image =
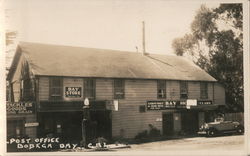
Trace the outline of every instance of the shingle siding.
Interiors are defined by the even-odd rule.
[[[112,136],[119,136],[122,129],[124,130],[125,137],[131,138],[140,132],[149,128],[147,124],[151,124],[160,130],[162,130],[162,121],[156,121],[157,118],[162,118],[162,112],[171,112],[172,110],[157,111],[153,111],[139,112],[139,105],[146,105],[147,101],[166,100],[179,100],[180,96],[180,81],[166,81],[166,89],[167,95],[166,99],[157,99],[157,80],[137,80],[125,79],[125,99],[118,99],[119,105],[119,111],[112,111]],[[113,100],[113,79],[105,79],[97,78],[96,81],[96,100]],[[46,77],[40,77],[39,80],[39,92],[40,100],[48,100],[48,96],[49,86],[48,87],[49,79]],[[200,100],[200,82],[188,82],[188,90],[189,98]],[[224,103],[223,98],[223,88],[215,84],[215,90],[219,90],[214,93],[218,93],[215,98],[215,103],[221,102],[220,104]],[[213,100],[213,83],[208,83],[208,100]],[[73,82],[73,78],[64,78],[64,85],[68,85],[75,86],[76,83]],[[180,122],[174,122],[175,131],[179,131],[181,129]],[[181,114],[175,113],[175,117],[181,118]],[[84,78],[79,78],[78,84],[80,85],[81,80],[84,80]]]
[[[113,80],[111,79],[96,79],[96,99],[101,100],[112,100],[114,96],[113,91]]]
[[[39,80],[39,88],[38,86],[39,90],[39,98],[41,101],[45,101],[49,100],[49,78],[47,77],[40,77]]]

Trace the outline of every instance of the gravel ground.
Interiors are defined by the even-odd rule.
[[[176,151],[177,150],[198,150],[196,149],[203,150],[244,150],[244,136],[242,135],[238,135],[236,136],[224,136],[208,138],[204,137],[197,137],[180,139],[163,141],[155,142],[140,144],[136,145],[136,144],[130,146],[132,147],[128,150],[151,150],[149,151],[155,150],[159,151],[172,150]]]
[[[167,155],[174,156],[172,155],[180,156],[184,155],[193,156],[202,156],[200,155],[209,156],[215,156],[219,155],[226,156],[247,156],[244,144],[244,136],[242,135],[238,135],[236,136],[224,136],[208,138],[204,137],[198,137],[179,139],[163,141],[147,143],[139,144],[135,144],[129,145],[132,147],[128,149],[119,149],[119,152],[123,152],[132,155]]]
[[[246,152],[244,144],[244,135],[237,135],[235,136],[224,136],[207,138],[205,137],[197,137],[177,139],[147,143],[137,144],[130,144],[131,148],[117,149],[108,151],[96,152],[85,151],[79,150],[72,153],[79,154],[83,152],[87,155],[109,155],[107,156],[126,155],[139,155],[143,156],[147,155],[154,156],[162,155],[175,156],[181,156],[185,155],[190,156],[246,156]],[[61,155],[66,154],[64,153],[60,153]]]

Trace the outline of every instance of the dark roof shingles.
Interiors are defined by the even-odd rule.
[[[81,77],[91,77],[124,78],[158,79],[182,80],[203,81],[216,81],[215,79],[192,62],[180,56],[174,56],[151,54],[145,56],[140,53],[110,50],[76,47],[44,44],[21,42],[19,46],[26,59],[28,60],[34,75],[66,76]]]

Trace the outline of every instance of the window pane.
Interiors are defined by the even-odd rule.
[[[8,120],[7,123],[7,135],[10,136],[15,137],[20,136],[24,136],[24,130],[23,126],[24,128],[23,121],[20,119],[16,119],[18,120]]]
[[[117,99],[123,99],[125,94],[124,87],[124,80],[123,80],[118,79],[114,80],[114,98]]]
[[[22,97],[23,99],[22,100],[26,101],[34,99],[33,98],[32,90],[33,92],[32,87],[32,83],[30,79],[26,79],[24,80],[23,81],[23,86],[22,95],[23,93]]]
[[[203,82],[201,82],[200,85],[200,95],[202,99],[204,99],[208,98],[208,88],[207,83]]]
[[[60,95],[60,88],[54,88],[55,92],[53,92],[57,95]]]
[[[62,79],[60,78],[51,78],[50,81],[50,94],[51,100],[61,100],[62,96],[62,90],[61,92],[62,88]]]
[[[157,81],[157,89],[158,87],[157,91],[158,89],[157,93],[157,97],[160,98],[166,98],[166,81],[164,80],[161,80]]]
[[[92,79],[86,79],[85,82],[85,87],[84,85],[85,91],[85,97],[90,98],[95,98],[95,81]]]
[[[188,89],[187,82],[182,82],[184,81],[180,82],[180,98],[186,98],[184,99],[188,98]]]

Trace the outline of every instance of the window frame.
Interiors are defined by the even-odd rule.
[[[180,81],[180,99],[188,99],[188,82],[186,81]],[[182,95],[187,95],[185,97]],[[182,88],[185,86],[185,89]],[[182,91],[185,90],[184,92]],[[184,84],[186,85],[183,85]]]
[[[24,82],[21,78],[20,83],[20,90],[19,101],[22,101],[23,99],[23,91],[24,87],[23,86]]]
[[[84,98],[93,99],[97,98],[96,97],[96,80],[92,78],[88,78],[84,79]],[[90,88],[89,82],[92,81],[92,84]],[[93,96],[88,96],[91,94]]]
[[[208,83],[206,82],[200,82],[200,99],[208,99]]]
[[[166,97],[166,80],[157,80],[157,98],[160,99],[166,99],[167,95]],[[158,91],[161,90],[161,92]],[[163,90],[163,94],[162,92]]]
[[[114,90],[113,88],[114,92],[114,99],[125,99],[125,80],[123,79],[115,79],[113,80],[113,84],[114,88],[113,86]],[[122,86],[117,86],[118,82],[117,84],[118,81],[121,85]],[[116,94],[119,93],[121,94]]]
[[[25,118],[23,117],[13,117],[15,118],[7,119],[6,131],[7,129],[7,137],[12,136],[13,138],[13,134],[15,137],[19,136],[23,136],[22,137],[26,135],[25,128]],[[15,132],[17,132],[17,128],[19,128],[20,132],[20,134],[19,135]]]
[[[32,79],[29,78],[21,80],[20,85],[20,95],[21,101],[29,101],[34,99],[33,90],[33,88]]]
[[[139,105],[139,112],[141,113],[145,113],[146,111],[146,106],[144,105]]]
[[[49,82],[49,100],[54,101],[59,101],[63,99],[63,78],[59,77],[50,77]],[[52,82],[56,80],[60,82],[58,84],[60,85],[56,85],[54,84],[56,83]],[[53,92],[57,92],[59,93],[55,93],[52,95]],[[55,91],[56,90],[58,91]]]

